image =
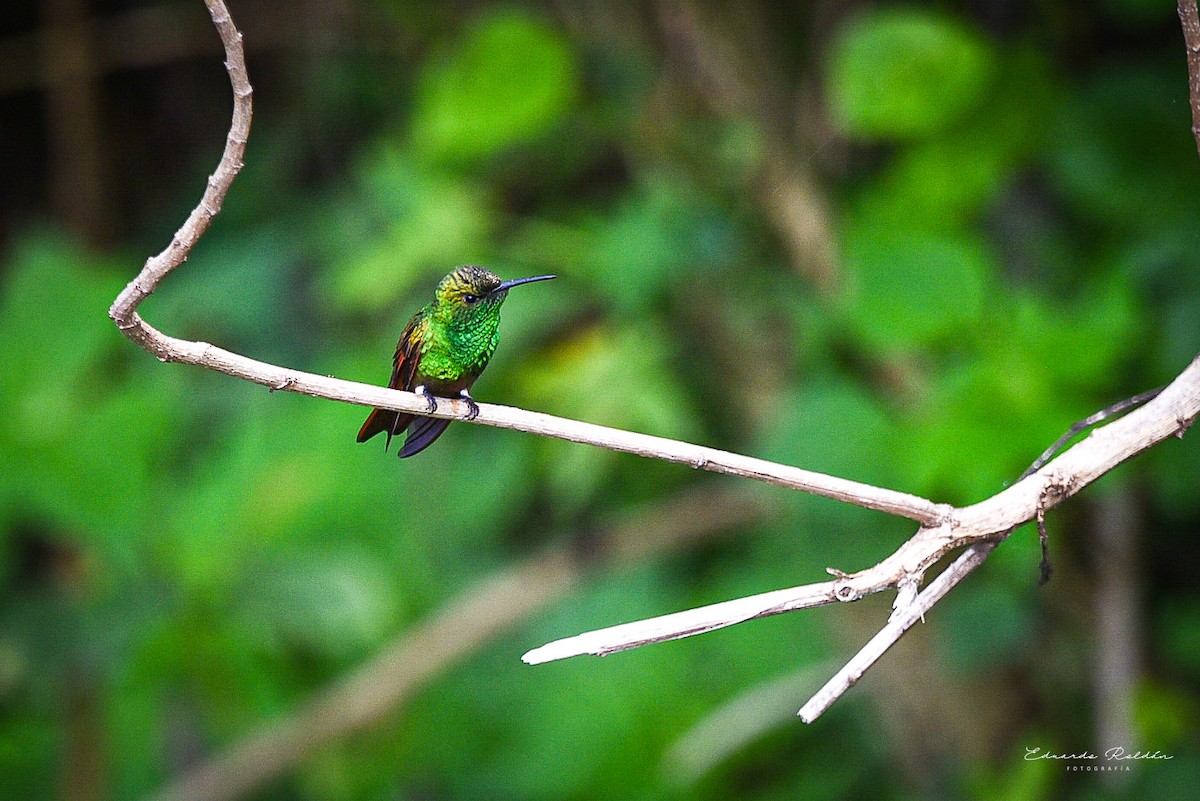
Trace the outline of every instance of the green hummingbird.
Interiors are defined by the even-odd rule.
[[[509,289],[522,284],[552,279],[557,276],[546,275],[503,281],[497,275],[480,266],[466,265],[457,268],[442,279],[436,290],[434,299],[413,316],[400,336],[395,353],[389,387],[414,392],[426,397],[429,413],[437,409],[436,396],[456,396],[468,402],[468,419],[474,419],[479,410],[468,390],[485,368],[497,347],[500,310]],[[387,433],[386,451],[393,436],[407,430],[406,439],[398,454],[401,459],[414,455],[432,444],[450,423],[450,419],[434,418],[376,408],[371,412],[358,433],[357,441],[361,443],[381,432]]]

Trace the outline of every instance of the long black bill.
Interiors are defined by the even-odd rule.
[[[548,280],[556,278],[556,275],[544,275],[540,276],[530,277],[504,281],[489,293],[494,294],[504,292],[516,286],[534,282]]]

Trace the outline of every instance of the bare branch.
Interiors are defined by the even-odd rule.
[[[479,403],[479,414],[471,422],[557,438],[684,465],[713,472],[750,478],[908,518],[926,525],[935,525],[945,519],[952,507],[909,494],[703,446],[642,434],[510,407]],[[138,337],[132,337],[163,361],[193,364],[258,383],[272,390],[296,392],[310,396],[437,417],[467,420],[469,409],[464,400],[440,399],[437,410],[428,413],[424,397],[413,393],[292,370],[247,358],[207,343],[181,340],[162,334],[135,315]]]
[[[971,506],[953,510],[946,524],[923,528],[885,560],[856,574],[839,574],[835,580],[771,592],[594,631],[556,641],[526,653],[523,661],[534,664],[585,654],[604,655],[639,646],[699,634],[755,618],[842,601],[852,601],[885,589],[910,590],[911,600],[901,593],[896,611],[882,631],[800,712],[809,723],[864,673],[925,612],[984,560],[993,547],[1019,525],[1034,518],[1040,509],[1052,508],[1125,460],[1186,429],[1200,412],[1200,355],[1178,377],[1145,406],[1092,433],[1048,465],[992,498]],[[971,546],[919,594],[911,593],[926,571],[944,556],[965,546]]]
[[[137,307],[156,287],[165,276],[182,263],[221,208],[227,191],[243,165],[243,157],[249,133],[252,115],[252,91],[246,68],[241,34],[235,26],[222,0],[204,0],[225,48],[226,59],[225,66],[230,78],[234,99],[231,125],[222,157],[215,172],[209,177],[206,189],[199,203],[193,210],[165,250],[148,260],[139,275],[124,288],[110,308],[109,315],[125,335],[163,360],[169,360],[164,348],[163,336],[144,322],[136,312]]]
[[[333,400],[427,415],[425,398],[415,394],[291,370],[250,359],[206,343],[169,337],[145,322],[135,310],[167,274],[182,263],[219,210],[230,185],[241,167],[251,116],[251,90],[244,63],[241,38],[221,0],[206,0],[226,49],[228,69],[235,98],[233,119],[223,156],[201,200],[164,252],[148,260],[140,274],[123,290],[110,309],[110,316],[127,336],[161,360],[201,366],[264,385],[273,391],[285,390]],[[944,519],[950,507],[908,494],[706,447],[512,408],[481,404],[473,423],[513,429],[691,466],[713,472],[751,478],[912,519],[924,525],[936,525]],[[430,416],[466,419],[469,411],[466,402],[443,400]]]
[[[1168,387],[1148,391],[1117,403],[1079,422],[1042,454],[1017,482],[1020,487],[1030,476],[1047,474],[1049,480],[1034,508],[1042,544],[1042,582],[1049,577],[1049,565],[1046,559],[1044,512],[1133,454],[1153,446],[1169,435],[1181,437],[1195,421],[1200,390],[1199,357]],[[913,585],[900,583],[895,612],[885,627],[856,656],[800,709],[799,716],[810,724],[857,681],[863,674],[896,640],[940,598],[984,561],[993,548],[1014,529],[999,532],[994,539],[974,543],[909,604],[905,590]],[[1195,0],[1179,0],[1178,7],[1186,45],[1193,136],[1200,153],[1200,17]],[[1163,403],[1151,403],[1140,412],[1095,432],[1053,464],[1054,470],[1041,470],[1057,449],[1085,428],[1121,412],[1156,398]],[[1119,446],[1106,449],[1101,446],[1096,454],[1086,444],[1094,438],[1112,440],[1109,444]],[[991,501],[968,508],[975,511]],[[1136,450],[1121,455],[1128,447]]]
[[[1178,0],[1178,12],[1186,47],[1189,81],[1189,95],[1193,121],[1192,132],[1197,145],[1198,153],[1200,153],[1200,11],[1198,11],[1196,0]]]
[[[851,601],[888,588],[898,589],[896,610],[883,630],[806,705],[801,715],[810,722],[835,700],[946,592],[981,563],[994,546],[1020,524],[1069,497],[1123,461],[1172,435],[1180,435],[1200,412],[1200,356],[1177,379],[1143,407],[1093,433],[1045,467],[984,502],[959,509],[908,494],[710,448],[507,407],[481,404],[473,422],[549,436],[784,486],[915,520],[922,528],[887,559],[857,574],[835,573],[835,580],[745,598],[561,640],[525,654],[527,662],[541,662],[584,653],[600,654],[703,632],[762,616],[839,601]],[[240,35],[221,0],[205,0],[223,43],[234,97],[233,117],[224,152],[200,202],[164,251],[151,259],[111,305],[110,316],[125,335],[161,360],[197,365],[258,383],[273,391],[288,391],[362,405],[426,415],[423,396],[301,372],[253,360],[205,343],[178,339],[159,332],[138,316],[137,307],[187,255],[219,211],[229,187],[240,170],[251,120],[251,95]],[[1187,46],[1195,134],[1200,148],[1200,23],[1195,4],[1179,2]],[[916,591],[928,569],[945,556],[962,548],[968,549],[920,593]],[[430,416],[465,419],[469,411],[464,401],[444,400]],[[312,732],[305,728],[291,734],[301,752]]]
[[[956,585],[982,563],[994,548],[998,541],[976,543],[970,547],[956,559],[908,604],[898,606],[883,628],[799,710],[798,714],[805,723],[811,723],[856,683],[865,673],[899,638]]]
[[[934,527],[927,523],[892,555],[871,568],[852,575],[833,570],[837,580],[771,592],[581,634],[553,642],[527,652],[522,659],[531,665],[583,654],[604,655],[642,645],[690,636],[757,618],[839,601],[853,601],[890,587],[898,591],[895,611],[883,629],[804,705],[799,714],[805,722],[812,722],[865,673],[890,647],[946,593],[982,563],[994,547],[1020,525],[1041,515],[1133,455],[1154,446],[1169,436],[1182,436],[1200,412],[1200,360],[1198,356],[1171,385],[1134,396],[1080,421],[1046,451],[1013,487],[974,506],[954,510],[944,524]],[[1200,17],[1195,0],[1179,0],[1179,12],[1186,42],[1194,138],[1200,152]],[[1047,467],[1042,466],[1066,442],[1087,427],[1144,402],[1146,406],[1091,434]],[[915,592],[926,570],[944,556],[965,545],[969,548],[919,594]]]

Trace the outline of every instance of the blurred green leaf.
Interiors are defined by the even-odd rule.
[[[524,365],[519,377],[523,405],[591,423],[686,440],[695,440],[698,432],[693,410],[673,371],[670,333],[645,320],[619,328],[596,326],[583,330],[551,351]],[[543,438],[537,443],[550,485],[560,501],[571,508],[595,494],[607,480],[618,459],[627,458],[606,449],[582,446]]]
[[[978,775],[971,777],[970,786],[973,792],[972,797],[982,801],[1034,801],[1055,798],[1056,777],[1061,766],[1057,765],[1055,760],[1025,760],[1025,745],[1013,749],[997,765],[983,768]],[[1046,743],[1047,735],[1030,737],[1029,742]]]
[[[0,731],[0,773],[4,774],[6,791],[17,798],[51,798],[58,789],[56,768],[63,745],[61,725],[49,715],[23,716],[10,713],[4,717]]]
[[[939,630],[938,649],[948,667],[965,675],[976,676],[987,673],[1006,661],[1017,659],[1023,650],[1032,647],[1031,637],[1039,610],[1027,593],[1021,593],[1017,587],[996,581],[981,579],[961,587],[938,608]],[[1029,577],[1033,575],[1031,559]]]
[[[89,256],[60,236],[48,232],[28,235],[13,246],[0,298],[0,311],[6,324],[0,331],[0,398],[11,405],[5,418],[16,424],[4,427],[6,432],[39,439],[60,435],[57,423],[71,419],[64,404],[88,387],[78,385],[78,379],[121,339],[106,314],[122,285],[113,261]]]
[[[578,78],[573,52],[561,34],[542,21],[516,8],[486,13],[471,23],[452,50],[433,60],[420,77],[413,123],[413,138],[416,148],[439,160],[458,162],[489,156],[515,144],[530,141],[559,123],[576,98]]]
[[[994,257],[983,243],[965,234],[893,230],[864,226],[850,231],[844,250],[848,287],[841,301],[848,320],[867,346],[884,353],[902,351],[954,336],[977,324],[983,309],[988,286],[996,272]]]
[[[976,356],[969,361],[944,365],[932,379],[906,433],[905,451],[911,453],[917,493],[938,496],[948,493],[952,503],[983,500],[1011,480],[1072,423],[1095,410],[1093,397],[1111,397],[1111,375],[1134,348],[1141,319],[1127,283],[1117,280],[1101,282],[1073,299],[1052,301],[1027,292],[999,296],[983,318],[983,324],[962,345],[974,344]]]
[[[1200,707],[1194,695],[1179,688],[1148,680],[1135,694],[1134,713],[1140,741],[1146,743],[1149,749],[1160,749],[1168,754],[1185,743],[1195,732],[1200,721]]]
[[[1091,286],[1074,298],[1053,300],[1029,291],[1018,293],[1003,318],[1012,315],[1007,323],[1001,322],[1012,336],[989,338],[985,343],[998,360],[1010,363],[1019,358],[1029,362],[1032,369],[1045,370],[1052,379],[1070,387],[1086,386],[1102,379],[1136,348],[1139,330],[1143,323],[1137,301],[1129,283],[1119,276],[1107,278],[1096,276]]]
[[[863,188],[858,202],[862,215],[876,224],[888,223],[900,228],[951,230],[970,223],[1001,195],[1023,163],[1031,159],[1045,134],[1048,114],[1056,89],[1046,64],[1035,52],[1021,51],[1004,59],[988,99],[988,113],[973,115],[937,136],[916,140],[899,148],[877,182]]]
[[[875,10],[864,13],[842,28],[830,54],[828,91],[836,120],[846,132],[866,138],[901,139],[931,134],[958,120],[981,100],[993,77],[996,57],[987,41],[956,19],[914,8]]]
[[[624,313],[640,313],[672,291],[686,292],[688,285],[713,271],[728,269],[740,245],[737,232],[703,193],[666,175],[649,176],[612,208],[570,223],[535,220],[522,230],[517,246],[532,263],[569,266],[572,278],[585,280],[592,300],[606,299]]]
[[[60,528],[56,536],[82,537],[103,548],[107,557],[129,557],[130,538],[151,513],[151,499],[162,452],[177,439],[180,393],[168,375],[151,361],[119,334],[105,313],[122,285],[110,262],[94,259],[55,236],[36,236],[22,242],[14,253],[0,301],[0,312],[8,324],[0,332],[0,412],[7,423],[0,429],[0,460],[9,467],[0,472],[0,508],[8,515],[25,515]],[[113,369],[126,359],[137,360],[136,368]]]
[[[246,627],[261,641],[274,644],[275,648],[297,647],[335,658],[362,654],[397,624],[399,600],[396,596],[394,583],[384,566],[368,552],[344,544],[319,554],[307,550],[271,560],[247,577],[247,584],[241,592],[238,613],[244,617]]]
[[[904,461],[877,457],[881,454],[901,453],[897,444],[898,427],[892,416],[867,389],[835,374],[812,375],[793,395],[785,396],[754,453],[770,460],[870,484],[906,489],[911,485]],[[822,581],[824,568],[832,565],[846,569],[867,565],[894,549],[897,540],[891,539],[908,527],[901,521],[887,521],[860,508],[797,492],[783,496],[789,514],[774,516],[767,527],[769,536],[759,536],[745,546],[747,553],[754,555],[763,578],[772,578],[779,587],[798,582],[797,574],[807,581]]]
[[[481,261],[495,216],[485,192],[463,180],[420,165],[390,146],[383,146],[364,157],[359,167],[359,181],[348,210],[324,217],[321,240],[328,249],[329,264],[320,286],[323,300],[336,312],[376,311],[394,306],[398,300],[424,280],[429,284],[401,324],[431,297],[436,280],[459,264]]]
[[[1200,170],[1179,168],[1180,163],[1195,161],[1196,147],[1189,134],[1187,106],[1180,103],[1179,93],[1156,65],[1120,63],[1096,75],[1064,105],[1051,127],[1050,176],[1074,207],[1100,225],[1105,234],[1193,225],[1200,210]]]
[[[777,416],[777,423],[766,433],[761,450],[765,458],[867,483],[889,484],[895,477],[889,466],[870,455],[892,450],[893,425],[884,410],[868,393],[844,380],[813,377],[797,395],[785,401]]]

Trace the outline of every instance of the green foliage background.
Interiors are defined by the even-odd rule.
[[[725,8],[667,4],[354,2],[347,4],[326,36],[289,35],[288,9],[249,15],[245,28],[258,110],[245,168],[212,232],[142,310],[159,329],[300,369],[382,384],[396,335],[449,266],[482,262],[506,277],[555,271],[561,280],[515,294],[506,305],[502,346],[476,397],[752,454],[963,505],[999,491],[1076,418],[1175,376],[1200,349],[1200,165],[1191,136],[1183,46],[1171,5],[1115,0],[1085,8],[997,3]],[[490,576],[556,544],[580,553],[611,520],[640,520],[687,489],[737,483],[587,447],[460,423],[420,458],[404,461],[353,441],[364,410],[277,392],[191,368],[160,365],[121,337],[104,314],[118,290],[182,220],[218,155],[229,106],[214,35],[194,60],[108,74],[112,228],[89,243],[39,188],[4,213],[0,310],[0,797],[135,799],[302,704]],[[1036,535],[1023,528],[819,723],[803,727],[790,714],[884,620],[887,600],[776,618],[629,654],[529,668],[518,662],[524,649],[589,628],[822,578],[825,566],[859,570],[896,548],[911,527],[830,502],[757,487],[772,512],[700,545],[589,573],[578,589],[486,643],[373,726],[324,747],[249,797],[264,799],[714,799],[1186,797],[1200,772],[1199,437],[1193,432],[1127,464],[1049,518],[1056,579],[1038,589]],[[1131,708],[1130,742],[1096,741],[1099,586],[1107,557],[1099,532],[1113,508],[1126,510],[1124,576],[1136,599],[1136,682],[1112,702]],[[1117,745],[1173,755],[1107,778],[1022,758],[1029,747],[1068,753]],[[807,197],[823,247],[800,248],[779,213],[785,186]],[[3,115],[37,114],[29,94],[4,98]],[[10,115],[2,129],[38,138],[44,125]],[[145,4],[104,3],[105,14]]]

